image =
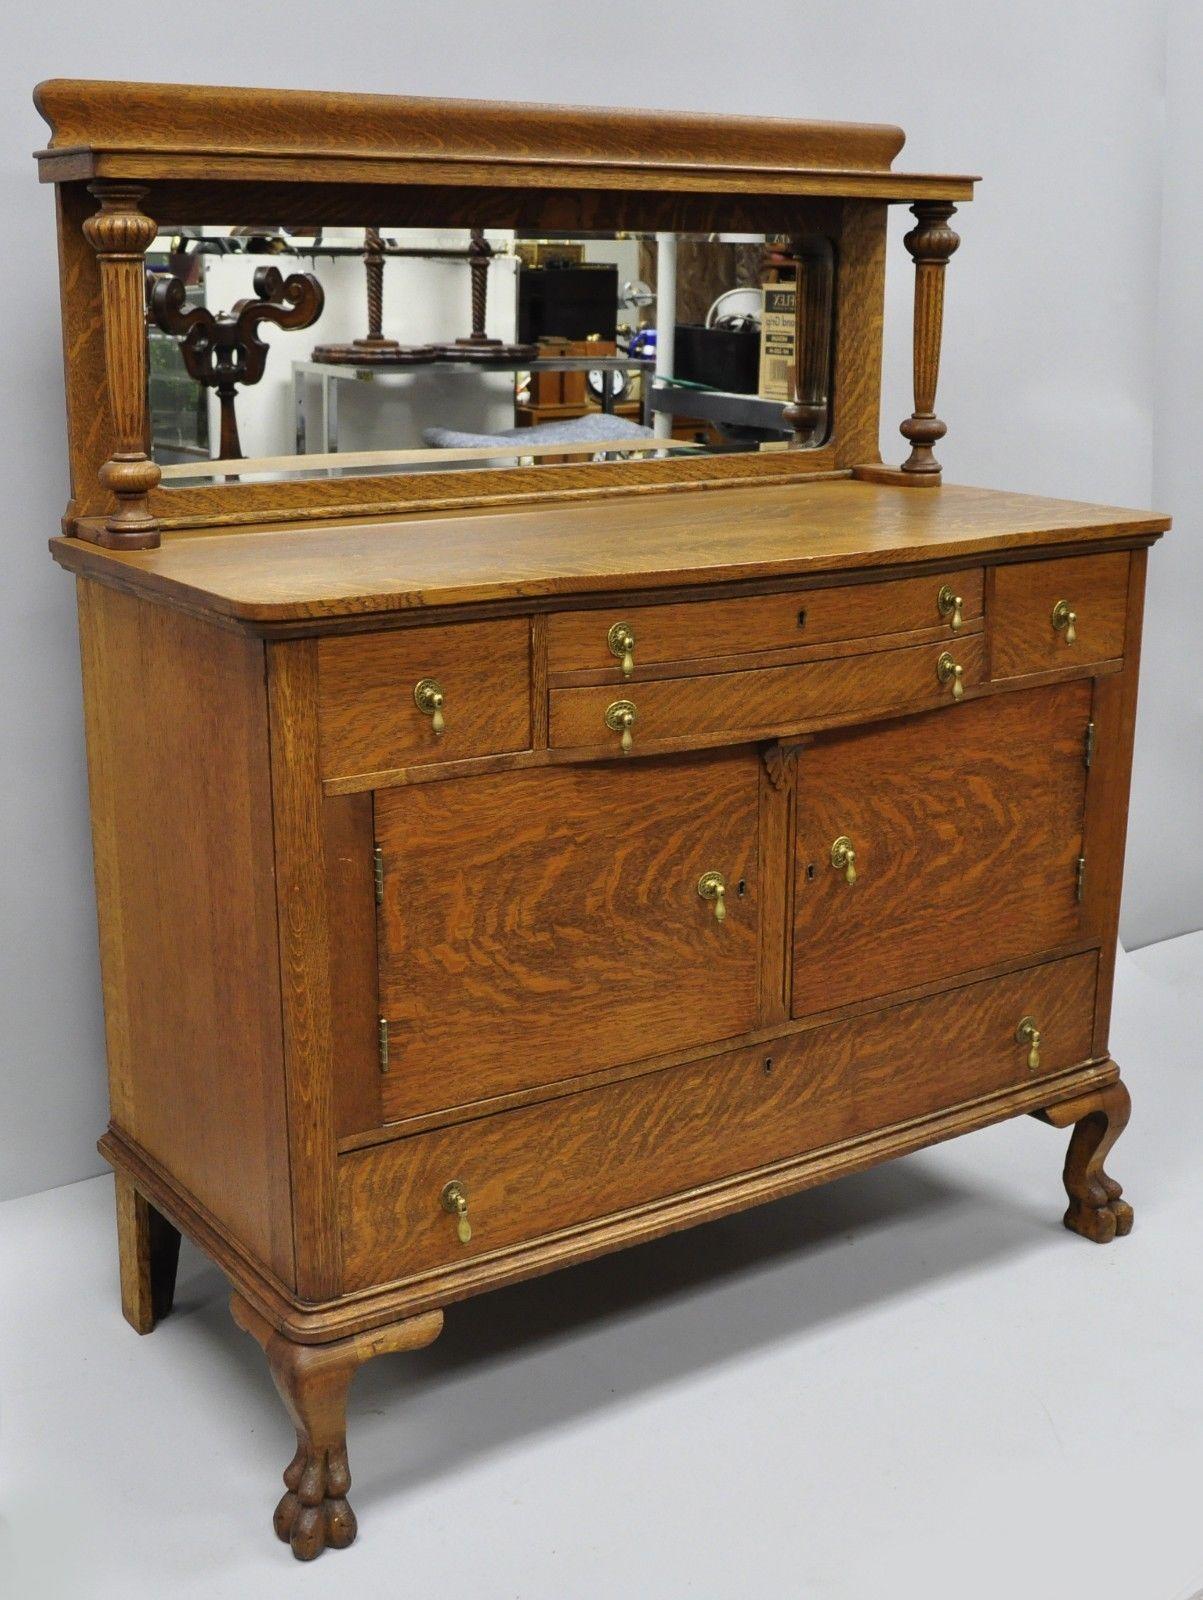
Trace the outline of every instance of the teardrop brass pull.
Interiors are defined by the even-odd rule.
[[[445,728],[445,722],[443,714],[444,694],[441,684],[436,680],[427,678],[419,681],[414,687],[414,701],[419,710],[432,718],[432,730],[436,738],[441,736]]]
[[[621,733],[620,747],[623,754],[629,754],[633,745],[633,736],[632,729],[637,717],[636,706],[628,700],[619,700],[610,704],[605,713],[605,725],[612,731]]]
[[[1052,625],[1055,631],[1064,632],[1066,645],[1072,645],[1076,643],[1076,613],[1070,606],[1067,600],[1062,599],[1054,606],[1051,617]]]
[[[963,625],[963,598],[955,593],[949,585],[943,585],[938,592],[937,603],[939,614],[947,619],[952,630],[957,632]]]
[[[447,1183],[442,1190],[440,1199],[442,1208],[457,1219],[457,1233],[460,1243],[466,1245],[472,1240],[472,1230],[468,1215],[468,1199],[466,1186],[459,1180],[454,1180]]]
[[[1032,1017],[1028,1015],[1022,1018],[1016,1029],[1015,1036],[1017,1043],[1029,1045],[1027,1061],[1028,1070],[1034,1072],[1040,1069],[1040,1056],[1041,1034]]]
[[[715,921],[722,923],[726,917],[725,893],[726,889],[725,879],[721,873],[712,871],[704,874],[698,881],[697,892],[700,897],[713,903]]]
[[[952,683],[952,699],[959,702],[964,696],[963,667],[955,661],[948,651],[941,653],[936,665],[937,678],[941,684]]]
[[[857,882],[857,874],[855,864],[856,853],[851,840],[846,836],[840,836],[831,844],[830,859],[832,867],[844,874],[845,881],[850,888]]]
[[[610,627],[607,636],[607,642],[610,652],[620,659],[620,669],[623,677],[628,678],[634,673],[634,653],[636,642],[634,633],[626,622],[617,622]]]

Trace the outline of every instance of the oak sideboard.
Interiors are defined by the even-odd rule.
[[[301,1559],[354,1538],[345,1437],[349,1380],[368,1358],[428,1344],[463,1297],[709,1220],[1022,1113],[1069,1131],[1066,1226],[1098,1244],[1129,1232],[1133,1211],[1103,1164],[1128,1117],[1128,1096],[1107,1046],[1148,548],[1169,523],[1159,515],[942,483],[935,398],[951,215],[973,180],[893,172],[901,133],[884,128],[145,85],[55,82],[38,90],[53,136],[40,170],[57,188],[73,495],[53,557],[76,576],[112,1115],[100,1147],[115,1170],[123,1310],[143,1334],[169,1309],[180,1232],[229,1276],[234,1319],[260,1342],[298,1435],[275,1528]],[[230,459],[206,482],[158,462],[150,443],[144,259],[156,235],[200,215],[225,223],[430,225],[710,235],[722,224],[769,239],[817,229],[833,247],[825,323],[800,248],[793,388],[774,448],[651,447],[440,470],[300,470]],[[884,465],[878,446],[887,207],[914,207],[915,397],[906,465]]]

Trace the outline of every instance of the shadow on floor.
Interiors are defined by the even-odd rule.
[[[841,1320],[914,1294],[937,1294],[957,1276],[1050,1241],[1021,1202],[930,1170],[921,1154],[644,1245],[449,1307],[443,1335],[433,1346],[400,1359],[371,1361],[356,1377],[349,1408],[356,1504],[362,1507],[408,1483],[425,1482],[520,1440],[619,1405],[783,1341],[802,1340]],[[222,1275],[191,1252],[183,1260],[178,1309],[222,1349],[212,1356],[231,1365],[229,1396],[236,1415],[252,1417],[257,1446],[279,1454],[280,1467],[291,1449],[290,1432],[257,1346],[231,1324]]]

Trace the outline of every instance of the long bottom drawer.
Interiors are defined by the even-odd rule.
[[[343,1156],[340,1165],[340,1200],[346,1292],[449,1265],[798,1155],[1072,1067],[1090,1058],[1097,957],[1089,953],[959,988],[950,992],[550,1101],[427,1132]],[[461,1243],[455,1218],[440,1202],[445,1187],[457,1181],[467,1197],[471,1239]],[[1029,1065],[1030,1045],[1016,1039],[1017,1024],[1031,1015],[1041,1034],[1038,1065]]]

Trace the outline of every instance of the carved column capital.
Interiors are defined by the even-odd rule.
[[[945,201],[924,201],[916,203],[909,208],[916,217],[916,224],[904,237],[904,244],[917,266],[920,262],[944,266],[960,245],[960,237],[947,223],[956,210],[956,205]]]
[[[88,189],[101,203],[101,209],[82,223],[84,235],[102,260],[113,261],[132,259],[140,260],[158,232],[155,222],[141,211],[140,207],[149,190],[144,186],[101,180],[88,185]]]

